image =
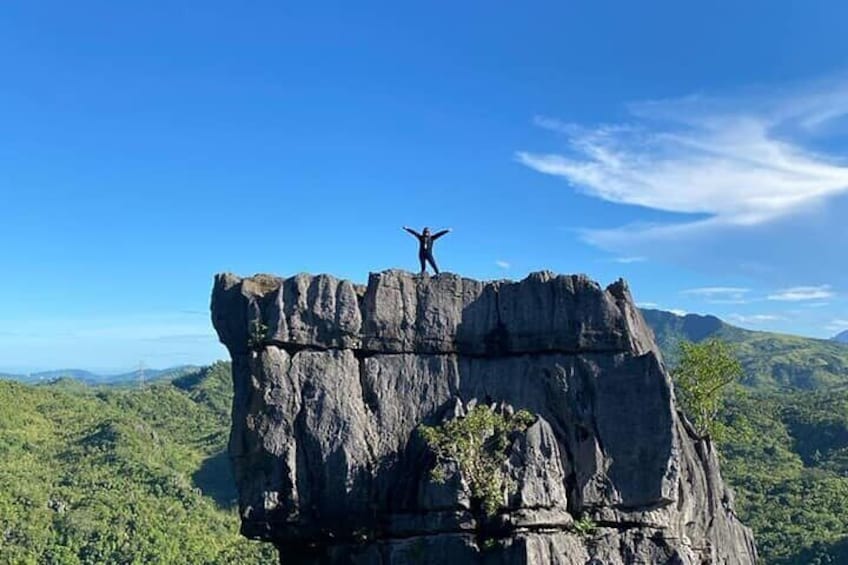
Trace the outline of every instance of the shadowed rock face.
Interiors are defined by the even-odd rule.
[[[228,274],[217,275],[212,297],[212,323],[233,358],[234,397],[230,450],[239,496],[243,535],[276,543],[284,563],[377,564],[479,563],[506,564],[756,563],[756,553],[750,531],[738,522],[710,443],[697,440],[676,410],[672,389],[651,333],[638,313],[623,280],[603,289],[586,277],[535,273],[520,282],[479,282],[448,274],[424,279],[398,270],[372,274],[366,288],[328,276],[299,275],[285,279],[262,275],[244,279]],[[509,478],[501,510],[494,518],[483,515],[457,471],[438,484],[429,476],[435,460],[415,429],[461,415],[474,403],[493,403],[534,413],[537,421],[512,443],[502,469]],[[581,530],[588,517],[597,527],[591,534]]]

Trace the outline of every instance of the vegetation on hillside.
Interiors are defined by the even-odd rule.
[[[811,390],[841,386],[848,386],[848,344],[827,340],[814,339],[797,336],[746,330],[723,322],[716,317],[691,314],[682,317],[667,311],[644,309],[642,314],[654,333],[668,366],[674,366],[678,363],[677,352],[681,341],[699,342],[711,338],[718,338],[732,345],[745,373],[741,383],[752,389],[786,390]]]
[[[753,528],[763,564],[781,565],[848,564],[848,391],[815,391],[775,392],[751,391],[738,387],[728,400],[722,416],[726,432],[720,445],[723,477],[736,492],[736,508],[743,522]]]
[[[763,563],[785,565],[834,564],[848,562],[848,391],[753,391],[738,385],[726,390],[743,373],[731,346],[715,337],[709,337],[698,343],[679,341],[677,351],[671,352],[679,363],[672,372],[679,398],[699,433],[718,439],[724,478],[737,493],[736,508],[743,522],[753,528]]]
[[[0,381],[0,522],[0,563],[277,563],[272,545],[247,541],[238,535],[238,518],[233,505],[235,494],[225,450],[231,398],[229,364],[219,363],[209,368],[140,390],[89,387],[67,378],[43,387]],[[719,447],[723,477],[734,490],[740,519],[753,528],[763,563],[769,565],[848,564],[848,389],[779,392],[735,386],[718,418],[726,428]]]
[[[133,371],[117,374],[100,374],[78,369],[64,369],[38,372],[27,374],[10,374],[6,373],[0,374],[0,379],[14,380],[30,384],[49,384],[61,379],[74,380],[88,385],[97,386],[102,385],[135,387],[141,382],[150,383],[157,381],[169,381],[180,376],[198,372],[202,367],[190,365],[184,365],[162,369],[141,368]]]
[[[276,563],[276,556],[270,545],[251,542],[240,537],[228,462],[223,454],[229,425],[229,365],[221,363],[170,383],[159,383],[141,390],[89,388],[65,379],[47,386],[29,386],[13,382],[0,382],[0,510],[0,562],[17,564],[188,563]]]

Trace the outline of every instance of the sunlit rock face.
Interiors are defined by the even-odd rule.
[[[565,564],[756,563],[756,552],[750,531],[739,522],[710,444],[697,439],[677,411],[671,384],[653,339],[622,280],[604,289],[584,276],[535,273],[520,281],[481,282],[449,274],[429,278],[398,271],[371,274],[366,287],[325,275],[290,277],[217,275],[212,296],[212,320],[220,338],[232,355],[235,393],[229,449],[238,488],[243,535],[277,544],[284,564]],[[439,483],[430,474],[437,461],[417,430],[420,425],[437,425],[483,403],[501,411],[527,410],[536,422],[512,438],[500,470],[506,478],[500,509],[494,516],[483,512],[457,468]]]

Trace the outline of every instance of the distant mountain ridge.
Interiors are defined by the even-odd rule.
[[[674,366],[679,342],[683,340],[698,342],[711,337],[716,337],[734,344],[745,371],[743,383],[750,388],[775,390],[780,389],[813,390],[848,385],[848,329],[828,340],[744,329],[730,324],[713,315],[686,314],[682,316],[668,311],[644,308],[641,312],[654,333],[667,365]],[[103,374],[81,369],[62,369],[27,374],[0,374],[0,379],[8,379],[33,384],[46,383],[61,379],[71,379],[90,385],[129,385],[139,381],[139,370],[116,374]],[[148,382],[174,379],[201,369],[195,365],[182,365],[163,369],[144,369],[144,380]]]
[[[844,343],[848,344],[848,330],[844,330],[831,338],[832,341],[835,341],[840,343]]]
[[[711,337],[719,338],[733,344],[745,371],[743,384],[751,388],[813,390],[848,384],[848,347],[838,341],[808,338],[798,336],[743,329],[727,323],[714,316],[691,314],[680,316],[670,312],[652,309],[642,309],[642,314],[654,333],[668,366],[673,366],[676,362],[678,343],[683,340],[698,342]]]
[[[667,359],[673,356],[674,351],[681,340],[698,342],[711,337],[716,337],[732,341],[743,340],[748,332],[752,334],[759,333],[733,326],[712,315],[687,314],[679,315],[669,311],[643,308],[641,311],[645,320],[654,332],[657,342]]]
[[[30,384],[45,383],[61,379],[73,379],[91,385],[106,385],[125,384],[137,381],[141,378],[140,370],[133,371],[117,374],[101,374],[81,369],[59,369],[25,374],[10,374],[0,373],[0,379],[14,380]],[[144,368],[143,373],[144,381],[153,381],[165,379],[172,379],[199,370],[200,366],[192,365],[182,365],[163,369],[154,369]]]

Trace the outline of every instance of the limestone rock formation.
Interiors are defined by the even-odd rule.
[[[696,438],[676,408],[672,387],[653,339],[622,280],[604,289],[586,277],[535,273],[520,282],[480,282],[449,274],[424,279],[398,270],[372,274],[365,288],[327,275],[290,277],[217,275],[212,297],[212,323],[232,356],[235,397],[229,449],[238,489],[243,535],[276,543],[283,562],[379,565],[462,563],[509,564],[753,564],[757,558],[751,532],[738,521],[710,443]],[[500,510],[494,516],[483,514],[457,468],[442,482],[433,481],[434,456],[417,429],[460,416],[473,404],[497,404],[503,409],[528,410],[537,420],[514,440],[501,468],[506,480]]]

